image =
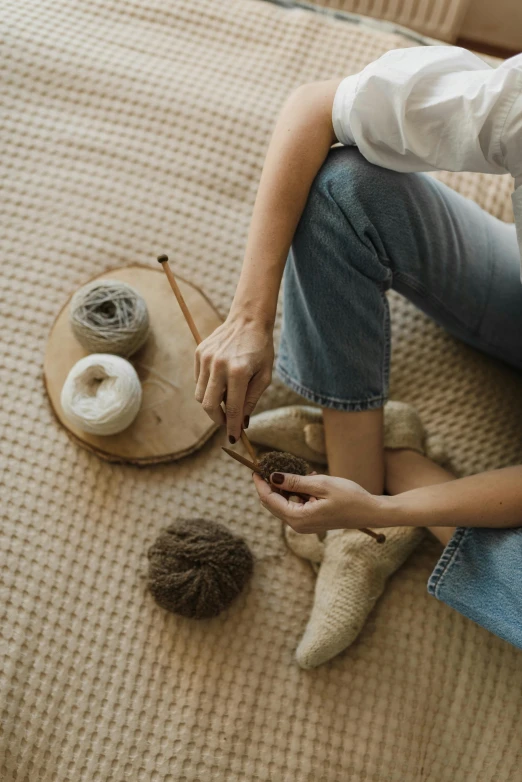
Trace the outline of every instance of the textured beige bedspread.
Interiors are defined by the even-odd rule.
[[[2,624],[0,779],[4,782],[253,782],[512,782],[520,776],[522,654],[427,595],[426,582],[441,550],[429,541],[395,576],[355,645],[321,669],[303,673],[292,658],[310,608],[314,583],[311,569],[285,549],[279,524],[259,508],[244,469],[222,456],[219,432],[199,453],[172,465],[141,469],[104,463],[72,443],[54,420],[42,384],[42,360],[48,329],[67,295],[88,278],[115,264],[154,263],[156,254],[167,251],[177,271],[199,284],[225,315],[233,294],[263,159],[278,110],[290,89],[307,80],[351,73],[390,48],[412,44],[411,40],[310,11],[289,10],[257,0],[2,0],[5,72],[2,77],[1,151],[2,215],[1,246],[2,388]],[[521,461],[522,382],[514,373],[456,343],[394,296],[394,396],[416,403],[428,423],[445,436],[461,474]],[[257,559],[253,583],[224,616],[199,623],[169,615],[156,606],[146,590],[146,550],[162,527],[179,515],[215,518],[245,536]],[[503,219],[509,219],[509,179],[455,174],[444,178]],[[265,408],[296,400],[276,383],[263,400]]]

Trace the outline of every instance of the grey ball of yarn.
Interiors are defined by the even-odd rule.
[[[249,548],[243,539],[232,533],[222,524],[198,518],[178,520],[162,532],[148,551],[149,564],[148,581],[149,588],[157,603],[164,609],[186,617],[198,619],[214,617],[226,609],[243,588],[252,574],[254,560]]]
[[[77,291],[71,299],[69,319],[73,333],[82,346],[91,353],[106,353],[129,357],[145,343],[149,332],[149,316],[145,300],[132,286],[117,280],[98,280],[87,284]]]

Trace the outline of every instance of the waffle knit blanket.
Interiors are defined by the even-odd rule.
[[[390,48],[418,44],[420,39],[331,13],[250,0],[2,0],[3,56],[1,135],[2,228],[0,232],[2,349],[1,468],[0,778],[5,782],[456,782],[513,782],[520,774],[521,653],[427,595],[426,582],[441,550],[434,540],[422,546],[393,579],[356,643],[331,663],[305,674],[292,659],[310,610],[315,577],[307,565],[286,549],[279,523],[260,508],[245,469],[221,454],[221,431],[196,454],[170,465],[140,468],[107,464],[72,443],[53,417],[42,383],[42,360],[49,327],[69,293],[106,268],[138,262],[156,266],[155,255],[166,251],[175,270],[201,287],[225,316],[237,281],[263,159],[279,109],[291,90],[305,81],[354,73]],[[458,344],[396,295],[392,298],[394,339],[392,397],[416,404],[427,424],[444,436],[461,475],[522,461],[522,380],[513,371]],[[163,527],[178,516],[214,518],[245,537],[256,558],[254,578],[246,592],[219,618],[199,622],[171,615],[158,608],[146,590],[146,551]],[[447,182],[501,218],[511,220],[508,178],[476,175],[441,175]],[[301,401],[275,382],[259,409]]]

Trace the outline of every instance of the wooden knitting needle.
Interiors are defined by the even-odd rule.
[[[258,465],[251,462],[246,458],[223,446],[222,449],[230,456],[234,459],[258,474],[262,474],[262,472]],[[375,539],[379,543],[383,544],[386,540],[385,534],[380,533],[375,533],[374,531],[367,528],[363,528],[358,531],[360,531]],[[309,496],[301,493],[296,493],[298,496],[306,501]]]
[[[198,346],[202,340],[195,323],[185,301],[170,267],[168,261],[168,255],[162,254],[157,259],[165,272],[182,312],[196,342]],[[255,465],[257,465],[257,458],[254,449],[243,429],[241,432],[241,439],[252,459]]]
[[[253,471],[261,475],[262,471],[258,465],[250,461],[241,455],[223,446],[222,445],[222,449],[230,456],[237,461],[246,466]]]

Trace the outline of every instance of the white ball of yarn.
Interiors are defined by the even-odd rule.
[[[61,392],[61,403],[64,414],[71,424],[88,433],[100,435],[109,435],[119,433],[128,427],[135,418],[140,408],[142,397],[142,388],[137,374],[133,366],[124,358],[107,354],[91,354],[79,360],[69,372]]]
[[[80,289],[72,296],[69,313],[69,319],[74,335],[85,349],[92,353],[109,353],[127,357],[136,352],[146,341],[149,330],[149,317],[146,303],[142,296],[129,284],[116,280],[94,280]]]

